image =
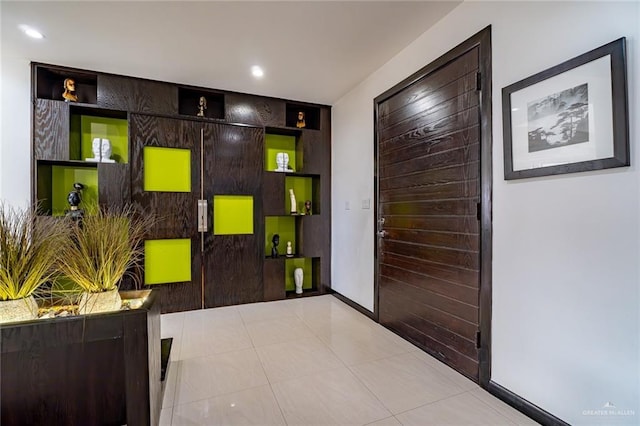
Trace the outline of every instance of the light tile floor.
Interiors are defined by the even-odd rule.
[[[537,424],[492,396],[472,382],[334,297],[329,295],[274,302],[254,304],[162,315],[162,337],[173,337],[172,360],[167,381],[160,424],[179,426],[204,425],[363,425],[389,426],[396,425],[531,425]]]

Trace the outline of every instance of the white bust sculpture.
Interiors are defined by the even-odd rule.
[[[112,152],[111,144],[109,139],[99,138],[94,138],[92,142],[92,146],[93,158],[86,158],[85,161],[98,162],[115,163],[115,160],[110,159]]]
[[[295,290],[296,294],[302,294],[303,290],[302,291],[303,281],[303,277],[304,273],[302,268],[297,268],[294,270],[294,274]]]
[[[288,169],[289,157],[288,153],[282,152],[278,152],[276,155],[277,170],[276,168],[275,171],[280,172],[284,172],[289,171]]]

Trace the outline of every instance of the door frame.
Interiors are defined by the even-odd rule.
[[[480,204],[480,237],[481,241],[480,262],[479,324],[480,332],[479,365],[479,384],[486,389],[491,377],[491,339],[492,297],[492,131],[492,99],[491,26],[488,26],[374,99],[374,318],[379,323],[379,268],[378,257],[379,241],[377,236],[379,211],[379,189],[378,180],[379,174],[378,151],[378,108],[381,103],[474,48],[479,47],[480,92],[479,96],[480,116]]]

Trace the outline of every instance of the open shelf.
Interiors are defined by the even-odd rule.
[[[73,191],[73,183],[79,182],[86,186],[82,192],[82,201],[79,207],[84,208],[90,205],[98,205],[98,173],[97,164],[77,161],[37,161],[37,176],[36,197],[40,203],[39,208],[40,214],[63,216],[69,208],[67,197],[69,192]]]
[[[225,117],[224,94],[212,91],[206,91],[201,89],[197,89],[178,87],[178,114],[185,115],[194,117],[198,117],[200,102],[200,98],[205,97],[207,109],[204,109],[202,118],[217,119],[223,120]]]
[[[264,262],[263,272],[264,290],[264,296],[265,300],[280,300],[290,296],[289,294],[299,297],[306,295],[315,295],[320,294],[320,279],[321,263],[320,258],[304,257],[289,258],[279,257],[279,258]],[[295,294],[294,270],[299,267],[303,269],[303,292],[300,296]]]
[[[320,130],[320,108],[301,104],[287,103],[286,106],[286,126],[289,127],[300,128],[297,126],[299,113],[303,113],[304,117],[305,126],[301,128],[317,130]]]
[[[97,74],[70,69],[54,67],[47,67],[40,65],[36,67],[36,81],[35,94],[37,98],[64,101],[62,95],[64,91],[64,80],[71,77],[75,82],[75,94],[79,102],[89,104],[97,104]]]
[[[110,141],[112,152],[110,159],[123,164],[128,163],[129,151],[129,145],[127,113],[123,111],[112,110],[89,107],[78,105],[70,105],[69,160],[85,161],[89,158],[94,158],[93,143],[94,138],[106,139]]]

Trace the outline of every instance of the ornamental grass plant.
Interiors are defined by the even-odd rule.
[[[83,220],[70,224],[70,238],[68,243],[60,247],[59,269],[62,274],[71,280],[85,292],[90,293],[96,293],[105,292],[117,289],[122,278],[135,266],[141,261],[144,250],[143,243],[145,232],[153,223],[152,218],[137,212],[130,206],[122,208],[98,208],[86,214]]]
[[[51,280],[55,272],[56,263],[59,259],[59,254],[68,241],[69,229],[62,220],[48,216],[37,216],[37,208],[18,209],[0,203],[0,301],[24,299],[31,296],[44,284]]]

